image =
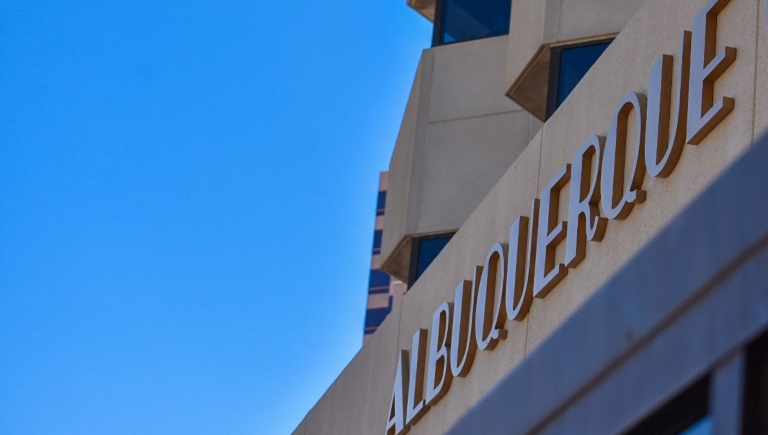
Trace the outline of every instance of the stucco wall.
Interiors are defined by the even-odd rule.
[[[504,95],[504,64],[507,36],[486,39],[437,47],[424,51],[389,168],[391,176],[382,246],[382,269],[402,280],[407,280],[410,246],[407,242],[410,236],[452,231],[460,227],[486,194],[530,141],[532,133],[540,128],[540,123]]]
[[[501,434],[625,434],[703,377],[709,376],[709,415],[714,435],[754,433],[740,427],[749,402],[744,402],[746,366],[744,348],[768,328],[768,290],[765,271],[768,267],[768,182],[768,137],[764,136],[613,277],[451,429],[450,435]]]
[[[618,33],[647,0],[514,0],[510,30],[510,39],[515,42],[509,45],[507,59],[507,84],[512,85],[533,58],[542,45],[603,35]]]
[[[510,28],[510,43],[507,48],[506,67],[506,83],[509,95],[541,119],[545,119],[550,56],[548,46],[558,44],[572,42],[604,36],[611,36],[619,32],[647,0],[514,0]]]

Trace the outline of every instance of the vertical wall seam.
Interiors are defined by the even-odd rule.
[[[546,121],[542,126],[540,130],[541,132],[539,142],[539,153],[537,165],[536,184],[536,188],[533,194],[532,200],[536,198],[538,194],[540,189],[541,169],[541,165],[546,132]],[[529,328],[532,313],[529,311],[526,322],[526,330],[525,335],[524,350],[523,358],[524,360],[528,353],[528,346],[530,329]]]
[[[405,300],[408,295],[407,290],[401,299],[400,305],[398,311],[398,324],[397,331],[396,346],[394,354],[394,364],[390,364],[390,377],[393,381],[393,384],[396,380],[396,373],[398,365],[398,361],[400,353],[400,337],[402,330],[402,317],[403,307]],[[391,405],[391,401],[392,399],[390,395],[390,399],[387,403],[387,413],[389,413],[389,408]]]
[[[560,41],[561,38],[560,33],[561,24],[562,16],[562,12],[564,0],[560,0],[559,3],[557,13],[557,20],[556,37],[556,41]]]
[[[536,189],[534,193],[534,199],[538,195],[540,188],[541,165],[543,152],[544,142],[546,131],[545,132],[546,124],[544,124],[541,129],[541,135],[540,139],[538,163]]]
[[[399,354],[400,346],[400,335],[402,331],[401,329],[402,327],[402,314],[403,308],[402,310],[404,300],[407,293],[405,294],[401,300],[400,309],[397,311],[399,311],[398,316],[398,330],[396,346],[397,345],[396,355]],[[394,366],[393,371],[397,372],[396,371],[397,362],[395,362]]]
[[[533,132],[534,123],[533,125],[533,117],[529,112],[529,117],[528,124],[529,122],[528,140],[529,146],[534,137]]]
[[[310,423],[310,419],[312,412],[312,411],[319,401],[318,399],[318,402],[310,409],[302,423],[304,423],[304,435],[308,435],[310,433],[309,431]],[[320,399],[321,401],[322,399],[322,395]]]
[[[756,16],[755,39],[753,74],[752,103],[752,131],[751,142],[755,142],[756,128],[756,119],[757,101],[756,94],[758,89],[757,86],[757,81],[759,57],[759,47],[760,21],[761,13],[760,0],[756,0],[755,4],[757,9],[755,16]]]
[[[434,67],[436,55],[435,49],[426,49],[425,54],[425,71],[419,85],[418,106],[416,118],[416,125],[410,165],[410,180],[406,220],[405,233],[418,232],[420,216],[420,206],[423,195],[423,171],[415,171],[417,160],[422,163],[426,158],[426,145],[428,141],[430,125],[430,117],[434,80]],[[414,223],[414,227],[409,229],[409,221]],[[413,210],[410,209],[413,200]],[[419,195],[415,200],[414,195]]]
[[[529,325],[530,321],[528,319],[526,322],[525,329],[526,327],[524,344],[523,355],[523,360],[527,357],[528,349],[528,343]]]
[[[409,153],[407,157],[407,165],[405,185],[405,199],[404,208],[401,219],[403,233],[407,233],[408,223],[408,218],[410,210],[410,199],[412,192],[412,174],[413,162],[419,129],[419,112],[421,109],[421,103],[422,84],[426,60],[426,56],[427,50],[423,50],[420,58],[414,83],[409,98],[409,100],[412,95],[415,99],[415,113],[412,115],[415,117],[412,137],[410,138],[411,142]],[[407,114],[407,105],[410,101],[407,102],[403,120],[400,124],[400,129],[402,129],[404,119]],[[399,240],[393,249],[395,253],[399,245]],[[397,147],[397,138],[394,146]],[[390,189],[388,180],[388,191]],[[389,168],[391,171],[391,162]],[[415,92],[413,88],[417,88]]]

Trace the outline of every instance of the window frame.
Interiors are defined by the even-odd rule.
[[[451,232],[448,232],[428,235],[424,236],[413,237],[411,241],[411,248],[409,266],[407,287],[409,290],[419,277],[417,275],[421,244],[422,241],[435,239],[449,237],[449,241],[456,234],[456,230]]]
[[[615,37],[610,37],[606,38],[598,39],[569,44],[550,46],[550,55],[549,74],[547,88],[546,114],[545,119],[548,120],[558,108],[557,102],[560,80],[561,55],[564,50],[602,44],[614,42]]]
[[[508,27],[506,33],[467,40],[445,42],[442,40],[444,19],[444,2],[447,0],[435,0],[435,9],[433,25],[432,47],[435,47],[479,40],[505,35],[509,35],[509,29]],[[511,14],[512,0],[510,0],[510,12]],[[511,24],[511,15],[510,17],[510,26]]]
[[[765,407],[768,403],[768,382],[765,378],[765,371],[768,364],[768,330],[746,347],[746,364],[743,382],[742,424],[743,434],[760,435],[768,433],[768,418],[765,414]]]

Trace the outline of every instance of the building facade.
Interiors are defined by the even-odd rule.
[[[434,45],[422,54],[391,161],[379,261],[380,269],[411,287],[296,430],[294,434],[709,434],[768,433],[768,234],[768,140],[761,140],[768,125],[768,35],[765,0],[517,0],[513,1],[409,0],[410,6],[435,23]],[[438,250],[429,240],[443,240]]]
[[[388,176],[388,172],[380,172],[379,185],[377,196],[376,214],[372,247],[371,260],[364,330],[364,343],[374,333],[392,310],[393,305],[399,305],[406,290],[406,284],[391,277],[380,269],[381,259],[381,245],[384,223]]]

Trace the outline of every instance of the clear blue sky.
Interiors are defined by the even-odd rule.
[[[361,346],[378,172],[386,170],[421,50],[430,44],[431,25],[399,0],[349,3],[340,1],[111,1],[55,0],[32,2],[0,0],[0,435],[57,434],[289,434]]]

